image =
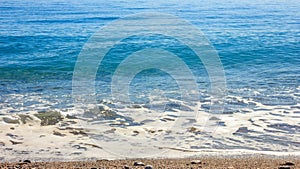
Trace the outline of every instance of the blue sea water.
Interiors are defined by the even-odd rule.
[[[99,103],[107,104],[115,112],[119,113],[106,124],[99,122],[100,129],[106,130],[118,127],[122,128],[124,119],[129,121],[128,131],[120,130],[120,137],[114,136],[115,144],[107,142],[109,148],[113,147],[123,153],[126,146],[119,147],[119,142],[128,139],[129,146],[134,146],[137,142],[131,145],[129,140],[137,141],[126,134],[137,128],[152,127],[152,122],[159,132],[160,128],[169,125],[179,117],[177,110],[189,111],[187,104],[179,105],[175,100],[181,100],[178,83],[167,73],[156,69],[145,70],[137,74],[131,83],[129,96],[136,105],[123,108],[111,95],[111,76],[117,65],[125,55],[136,50],[135,44],[143,42],[145,47],[149,46],[161,47],[179,55],[197,76],[196,80],[200,94],[200,103],[199,111],[202,116],[193,125],[199,128],[208,126],[219,127],[214,133],[197,132],[177,132],[175,126],[173,133],[178,139],[180,144],[175,147],[194,150],[207,149],[240,149],[264,151],[291,152],[299,152],[300,120],[300,1],[267,0],[257,1],[243,0],[201,1],[195,0],[181,1],[175,0],[165,1],[158,1],[136,0],[132,1],[116,0],[105,1],[99,0],[74,0],[70,1],[62,0],[35,1],[31,0],[0,0],[0,114],[12,113],[41,112],[56,110],[65,113],[77,113],[76,104],[72,95],[73,76],[77,60],[85,45],[99,29],[126,16],[143,12],[157,12],[171,14],[188,22],[200,29],[218,53],[224,69],[227,88],[223,116],[209,118],[204,125],[201,121],[208,113],[212,105],[210,94],[210,81],[204,65],[196,63],[190,56],[191,52],[174,42],[172,37],[160,39],[163,35],[158,36],[140,37],[132,36],[124,40],[125,44],[119,43],[110,53],[110,57],[105,58],[99,67],[95,80],[96,98]],[[162,110],[168,112],[157,115],[154,113],[148,116],[139,111]],[[105,135],[101,132],[96,134],[96,140],[101,141],[110,137],[109,133]],[[162,102],[166,97],[171,101],[166,104]],[[132,117],[121,119],[132,112]],[[156,133],[149,137],[156,140]],[[167,144],[170,134],[166,132]],[[144,119],[138,119],[140,115],[145,115]],[[146,142],[145,146],[152,147]],[[206,139],[205,145],[201,141]],[[92,108],[84,111],[90,112]],[[162,96],[157,98],[152,96]]]
[[[243,0],[225,0],[220,2],[204,1],[150,1],[145,0],[129,1],[116,0],[108,1],[98,1],[94,0],[82,1],[77,0],[71,1],[65,1],[51,0],[47,1],[15,0],[0,0],[0,111],[4,113],[23,112],[36,110],[40,111],[52,109],[64,110],[73,107],[72,90],[72,76],[77,57],[84,45],[93,34],[102,27],[125,16],[141,12],[160,12],[174,15],[187,21],[199,28],[211,43],[218,53],[224,68],[229,96],[225,105],[225,113],[232,113],[241,112],[242,107],[253,108],[253,105],[241,103],[231,98],[240,97],[246,99],[250,98],[264,105],[289,106],[295,106],[300,103],[300,1],[277,1],[265,0],[256,2]],[[149,71],[138,75],[134,80],[137,95],[151,87],[163,90],[167,89],[177,91],[176,83],[169,83],[173,79],[163,72]],[[106,70],[98,70],[97,80],[99,100],[106,98],[110,89],[106,87],[110,79],[106,80]],[[198,81],[200,88],[204,90],[208,88],[210,84],[204,78]],[[153,77],[149,86],[138,83],[149,77]],[[204,72],[202,67],[197,69],[206,76]],[[202,109],[207,110],[205,104]],[[168,86],[162,88],[156,86]]]

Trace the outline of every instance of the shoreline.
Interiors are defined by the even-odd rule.
[[[286,168],[295,169],[300,166],[300,158],[297,156],[278,157],[270,156],[254,156],[232,157],[223,155],[224,157],[213,156],[209,156],[194,158],[168,158],[146,159],[141,158],[135,159],[110,160],[104,159],[95,160],[77,161],[62,161],[42,162],[30,161],[30,159],[18,162],[0,162],[0,168],[8,168],[12,167],[27,168],[99,168],[103,167],[108,168],[149,168],[147,169],[156,168],[160,168],[164,167],[173,168],[225,168],[229,169],[240,168],[277,168],[282,169]]]
[[[50,112],[38,114],[4,114],[0,115],[0,128],[1,126],[0,137],[0,162],[8,161],[9,162],[17,162],[20,160],[26,160],[47,162],[62,161],[82,161],[102,159],[115,160],[121,160],[125,157],[133,159],[142,157],[149,159],[169,159],[188,158],[219,157],[226,158],[265,157],[277,159],[289,157],[298,157],[300,160],[300,152],[291,149],[290,151],[268,151],[244,149],[209,148],[187,149],[187,148],[174,145],[160,146],[155,144],[156,154],[152,154],[147,147],[140,146],[132,150],[130,155],[122,154],[118,154],[112,151],[103,145],[92,140],[89,135],[90,130],[83,128],[80,124],[80,120],[68,115],[63,117],[60,113],[51,110]],[[117,147],[112,147],[112,149],[117,148],[123,148],[121,144]],[[147,134],[155,136],[153,131]],[[105,132],[110,132],[113,130],[109,130]],[[129,137],[138,137],[130,135]],[[133,134],[136,130],[132,130]],[[289,150],[288,146],[285,150]]]

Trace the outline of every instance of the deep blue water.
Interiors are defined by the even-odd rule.
[[[217,51],[224,67],[229,95],[253,99],[267,105],[295,105],[300,102],[300,11],[300,1],[276,1],[266,0],[257,2],[251,1],[244,1],[226,0],[221,2],[201,1],[191,1],[181,2],[173,0],[166,2],[141,0],[135,1],[98,1],[94,0],[82,1],[60,1],[52,0],[39,2],[27,0],[23,1],[18,0],[12,1],[0,0],[0,109],[5,112],[13,112],[56,108],[63,109],[72,106],[72,76],[77,57],[83,46],[98,29],[111,22],[127,15],[142,12],[160,12],[172,14],[190,22],[201,30]],[[172,80],[167,74],[149,71],[139,74],[135,80],[137,93],[145,91],[150,88],[138,83],[151,75],[154,88]],[[97,80],[99,99],[109,92],[106,79],[106,70],[98,70]],[[251,107],[251,105],[236,105],[234,100],[228,100],[226,111],[235,112],[241,107]],[[199,83],[203,90],[209,88],[209,83],[205,84],[200,78]],[[167,83],[170,90],[177,90],[176,84]]]

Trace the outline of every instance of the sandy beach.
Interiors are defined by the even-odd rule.
[[[128,159],[125,157],[117,156],[108,151],[88,137],[88,131],[76,125],[80,120],[70,116],[64,116],[59,113],[54,111],[53,111],[38,114],[1,115],[0,147],[1,151],[0,162],[1,160],[0,168],[146,168],[150,169],[150,167],[155,168],[283,168],[296,168],[300,166],[300,159],[298,153],[282,153],[257,151],[257,152],[238,150],[204,150],[194,151],[180,148],[164,147],[166,151],[155,157],[148,157]]]

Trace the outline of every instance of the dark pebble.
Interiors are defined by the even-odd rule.
[[[296,165],[292,162],[287,161],[286,163],[285,161],[285,165],[293,166]]]
[[[248,133],[249,131],[247,127],[241,127],[235,132],[242,133]]]
[[[24,160],[23,162],[27,163],[31,163],[31,161],[29,160]]]
[[[146,168],[144,169],[152,169],[154,168],[150,165],[148,165],[144,167]]]
[[[11,140],[9,141],[14,145],[18,144],[22,144],[24,142]]]
[[[279,166],[278,169],[293,169],[289,166]]]
[[[65,134],[63,134],[57,131],[53,131],[53,135],[59,136],[63,136],[62,137],[67,135]]]
[[[145,166],[145,164],[141,162],[134,162],[134,164],[132,165],[137,166]]]
[[[199,160],[195,160],[191,161],[191,164],[199,164],[203,163]]]

